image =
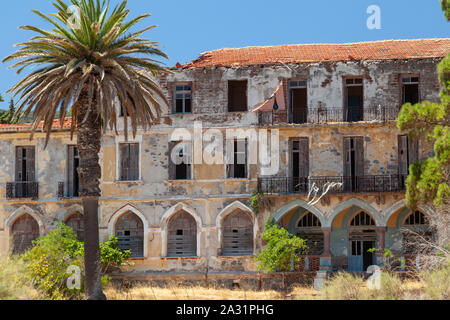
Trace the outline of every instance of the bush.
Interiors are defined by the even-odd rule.
[[[263,236],[263,240],[267,242],[267,247],[254,259],[259,262],[258,271],[262,269],[266,272],[288,271],[291,268],[291,264],[299,261],[300,259],[299,252],[304,251],[307,247],[304,240],[296,236],[291,234],[285,229],[281,227],[271,220],[268,220],[265,226]]]
[[[448,260],[440,266],[434,270],[426,271],[422,272],[421,278],[425,285],[425,291],[428,298],[435,300],[450,300],[450,260]]]
[[[322,294],[324,299],[331,300],[365,300],[367,299],[365,283],[364,279],[362,277],[351,275],[353,274],[341,272],[336,275],[327,281],[326,281],[325,285],[322,290]]]
[[[29,285],[24,276],[25,270],[25,265],[22,260],[9,258],[5,258],[0,261],[0,300],[31,300],[39,298],[39,293],[33,287]]]
[[[401,279],[397,276],[393,274],[386,272],[382,272],[380,276],[380,289],[368,290],[368,299],[379,300],[399,300],[403,299],[405,294],[402,286],[403,284]]]
[[[84,244],[78,240],[76,235],[71,228],[61,223],[59,223],[56,229],[45,236],[39,239],[34,242],[35,246],[18,257],[25,263],[25,277],[42,295],[44,299],[58,300],[67,299],[82,299],[84,290]],[[118,249],[117,238],[113,237],[107,242],[100,244],[100,250],[102,269],[102,283],[105,285],[109,280],[105,274],[109,267],[125,265],[124,261],[131,256],[131,251],[122,252]],[[70,266],[75,266],[80,268],[81,274],[81,287],[78,289],[69,289],[67,285],[67,281],[72,274],[67,273]]]

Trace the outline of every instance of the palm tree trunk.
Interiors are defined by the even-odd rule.
[[[97,111],[95,98],[92,104],[91,110],[88,110],[88,93],[86,85],[80,96],[80,102],[77,116],[77,145],[79,153],[80,163],[78,172],[82,188],[81,195],[84,213],[84,226],[85,234],[84,239],[85,283],[85,300],[107,300],[102,290],[99,239],[98,203],[101,193],[100,188],[101,168],[99,162],[99,154],[101,146],[101,119]],[[85,117],[88,112],[90,113],[85,121]]]

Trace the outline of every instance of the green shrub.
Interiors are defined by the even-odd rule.
[[[402,287],[402,280],[397,276],[393,274],[386,272],[382,272],[380,275],[380,288],[371,290],[368,291],[368,299],[379,300],[400,300],[404,298],[404,291]]]
[[[285,229],[281,227],[271,220],[268,220],[265,226],[263,236],[263,240],[267,243],[267,247],[254,259],[259,262],[258,271],[262,269],[266,272],[288,271],[291,267],[291,264],[299,261],[300,259],[299,252],[304,251],[307,247],[304,240],[290,233]]]
[[[78,240],[76,235],[71,228],[61,223],[59,223],[56,229],[45,236],[35,241],[35,246],[23,254],[19,257],[25,264],[25,275],[28,280],[42,295],[44,299],[58,300],[67,299],[82,299],[84,290],[84,244]],[[102,269],[102,281],[104,285],[108,282],[108,278],[105,274],[109,267],[125,265],[124,261],[132,255],[129,251],[124,252],[120,251],[117,244],[117,238],[113,237],[105,243],[100,244],[100,250]],[[81,287],[78,289],[69,289],[67,285],[67,281],[72,274],[67,273],[70,266],[76,266],[80,268],[81,274]]]
[[[4,258],[0,260],[0,300],[30,300],[37,299],[40,297],[38,292],[27,282],[24,276],[25,272],[25,265],[23,261],[19,259],[8,258]]]
[[[421,273],[421,278],[425,285],[425,291],[428,298],[435,300],[450,300],[450,260],[448,260],[438,268],[429,271],[425,271]]]

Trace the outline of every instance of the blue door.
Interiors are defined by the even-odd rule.
[[[350,242],[351,246],[351,249],[349,257],[348,267],[348,271],[358,272],[362,272],[363,270],[363,241],[352,241]]]

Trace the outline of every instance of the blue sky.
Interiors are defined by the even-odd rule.
[[[225,47],[311,43],[339,43],[394,39],[439,38],[450,36],[450,23],[447,23],[440,8],[439,0],[240,0],[129,0],[128,6],[134,15],[150,12],[152,17],[141,23],[142,28],[155,23],[158,28],[148,32],[145,36],[160,43],[170,58],[166,65],[173,66],[178,62],[183,63],[193,60],[202,52]],[[29,24],[45,28],[49,25],[32,13],[30,9],[37,9],[45,13],[55,12],[50,0],[3,0],[0,15],[1,35],[0,57],[3,58],[14,51],[13,44],[29,39],[32,34],[18,29],[19,25]],[[8,70],[6,64],[0,64],[0,92],[6,101],[0,104],[0,108],[6,109],[9,96],[4,93],[19,79],[13,70]],[[381,10],[381,30],[369,30],[365,23],[369,15],[365,12],[370,5],[378,5]],[[110,0],[114,3],[119,0]]]

